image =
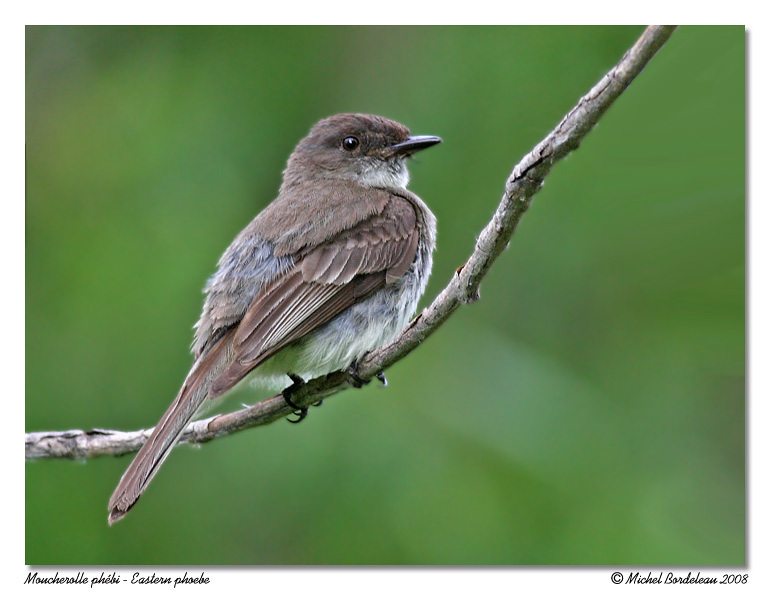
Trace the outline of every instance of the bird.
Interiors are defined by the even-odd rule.
[[[346,113],[331,116],[316,123],[289,156],[277,197],[242,230],[225,251],[204,290],[205,299],[192,342],[193,364],[177,395],[123,475],[108,504],[110,526],[125,516],[135,505],[189,423],[204,406],[220,398],[247,377],[260,388],[292,383],[283,393],[288,403],[297,409],[290,396],[291,389],[312,378],[345,369],[357,378],[356,363],[367,353],[395,338],[413,317],[430,275],[436,239],[436,218],[424,202],[406,188],[409,181],[406,160],[415,153],[443,141],[435,135],[414,135],[401,123],[376,115]],[[300,420],[308,409],[299,408]]]

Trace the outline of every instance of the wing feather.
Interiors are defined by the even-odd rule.
[[[250,304],[234,335],[234,359],[212,385],[210,396],[217,397],[227,391],[263,361],[332,319],[341,312],[369,296],[376,290],[399,279],[406,273],[416,256],[420,229],[414,208],[406,199],[394,195],[383,211],[341,233],[328,242],[298,253],[294,268],[261,290]]]

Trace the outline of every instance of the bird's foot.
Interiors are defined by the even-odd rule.
[[[304,420],[308,413],[308,406],[303,407],[296,405],[292,399],[293,393],[306,383],[302,378],[294,374],[287,374],[292,381],[292,385],[283,390],[282,395],[287,405],[294,409],[293,415],[298,418],[294,420],[287,418],[288,421],[295,424]],[[319,406],[324,402],[321,400],[311,405],[315,406]]]
[[[366,380],[361,378],[358,372],[358,363],[356,360],[348,369],[348,381],[351,386],[355,388],[360,388],[370,383],[372,379]],[[387,380],[383,371],[378,372],[375,377],[381,382],[383,386],[387,386]]]
[[[372,379],[366,380],[361,378],[358,372],[358,361],[354,361],[350,366],[347,371],[348,377],[348,383],[353,387],[358,389],[370,383]]]

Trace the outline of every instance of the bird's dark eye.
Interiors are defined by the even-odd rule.
[[[343,148],[348,151],[353,151],[359,146],[360,142],[358,138],[354,136],[349,136],[343,139],[342,144]]]

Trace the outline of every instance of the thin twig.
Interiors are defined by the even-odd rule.
[[[519,222],[552,166],[575,149],[609,107],[635,78],[674,32],[675,26],[650,26],[614,68],[599,81],[578,103],[553,131],[516,165],[506,183],[504,195],[492,219],[481,233],[471,256],[432,303],[392,342],[366,355],[358,365],[358,375],[364,379],[370,379],[408,354],[430,335],[461,305],[479,299],[479,285],[493,263],[506,247]],[[80,459],[106,455],[118,456],[136,451],[144,444],[153,429],[131,432],[104,430],[26,433],[26,459],[61,458]],[[241,430],[271,423],[293,413],[280,394],[242,410],[193,422],[186,428],[180,443],[202,443]],[[347,373],[340,371],[312,380],[293,393],[295,403],[303,406],[315,403],[350,386]]]

